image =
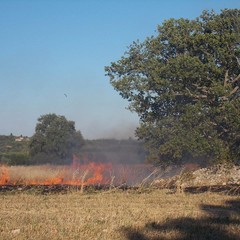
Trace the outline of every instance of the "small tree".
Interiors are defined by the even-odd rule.
[[[118,61],[105,68],[111,83],[121,96],[130,102],[130,110],[137,112],[140,118],[141,124],[136,133],[139,138],[144,140],[150,153],[150,158],[154,161],[165,163],[173,162],[180,163],[184,160],[205,160],[214,162],[225,161],[237,161],[240,157],[240,21],[240,9],[225,9],[220,14],[204,11],[200,17],[193,20],[183,19],[171,19],[164,22],[158,29],[158,35],[146,39],[143,43],[135,42],[130,46],[128,52]]]
[[[59,116],[55,114],[47,114],[40,117],[37,124],[35,129],[35,133],[32,137],[29,144],[30,150],[30,155],[33,162],[40,163],[64,163],[68,161],[72,158],[72,154],[78,152],[81,147],[83,146],[84,142],[83,138],[80,132],[75,130],[75,124],[73,121],[69,121],[63,116]]]

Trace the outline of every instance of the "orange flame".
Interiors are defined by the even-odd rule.
[[[14,179],[9,172],[9,168],[6,166],[0,166],[0,185],[54,185],[61,184],[74,185],[107,184],[109,178],[107,175],[109,169],[111,169],[111,164],[97,163],[90,163],[81,165],[75,162],[73,166],[67,166],[63,167],[61,173],[60,173],[53,177],[49,176],[44,179],[40,176],[33,178],[27,178],[21,177],[21,179]]]
[[[39,175],[34,177],[28,177],[24,176],[24,174],[17,178],[16,174],[12,172],[14,168],[5,166],[0,166],[0,185],[69,185],[82,186],[100,184],[110,184],[114,178],[114,184],[118,184],[117,185],[126,183],[131,184],[135,183],[139,180],[140,181],[153,169],[148,167],[150,165],[143,164],[125,165],[117,164],[113,165],[110,163],[104,163],[88,162],[86,156],[81,163],[79,158],[74,154],[72,165],[63,167],[57,166],[36,166],[35,168],[40,169],[40,173],[42,172],[44,176]],[[46,171],[50,173],[54,172],[54,176],[51,174],[46,174]]]
[[[4,185],[8,184],[9,180],[9,176],[8,169],[6,166],[1,166],[1,174],[0,181],[0,185]]]

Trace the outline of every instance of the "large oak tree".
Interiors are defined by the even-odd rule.
[[[240,160],[240,22],[240,9],[225,9],[219,14],[212,12],[204,11],[201,16],[193,20],[185,19],[171,19],[164,21],[162,25],[158,26],[158,35],[147,38],[144,42],[136,41],[131,45],[126,53],[119,61],[111,63],[105,70],[113,87],[119,92],[121,96],[129,101],[129,109],[138,113],[140,120],[140,126],[136,131],[136,135],[144,141],[150,154],[150,159],[164,164],[196,160],[203,162],[236,161]]]

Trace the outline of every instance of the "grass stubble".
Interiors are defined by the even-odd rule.
[[[17,239],[52,239],[122,239],[131,240],[138,239],[142,240],[171,239],[239,239],[240,233],[240,198],[237,196],[232,196],[207,192],[199,194],[181,193],[173,193],[168,190],[160,190],[142,189],[141,192],[134,190],[129,190],[125,191],[119,190],[87,192],[81,193],[81,191],[64,194],[52,194],[44,195],[37,193],[20,192],[0,193],[0,240]]]

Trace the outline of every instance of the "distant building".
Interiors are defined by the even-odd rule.
[[[15,137],[15,141],[17,142],[21,142],[21,141],[25,140],[25,138],[21,136],[17,136],[19,137]]]

